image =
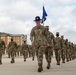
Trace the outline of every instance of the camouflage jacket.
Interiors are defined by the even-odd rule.
[[[70,47],[69,42],[66,42],[66,49],[70,49]]]
[[[16,50],[17,46],[17,43],[15,41],[11,41],[10,43],[9,41],[8,48],[10,50]]]
[[[63,39],[61,39],[61,48],[66,48],[66,41]]]
[[[31,30],[30,37],[31,41],[34,41],[35,46],[44,45],[46,45],[46,40],[47,42],[46,38],[47,34],[46,28],[44,26],[40,26],[38,27],[37,26],[33,27],[33,29]]]
[[[28,50],[28,46],[25,42],[24,44],[23,42],[22,47],[23,52],[24,50]]]
[[[54,45],[55,41],[55,39],[53,33],[52,33],[49,31],[47,31],[47,43],[49,43],[52,47]]]
[[[55,40],[55,44],[54,48],[57,49],[61,49],[61,38],[60,37],[56,37]]]
[[[0,41],[0,49],[5,49],[6,45],[5,47],[5,43],[1,38]]]

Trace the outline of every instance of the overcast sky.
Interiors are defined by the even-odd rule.
[[[64,35],[66,40],[67,37],[71,42],[72,42],[76,43],[76,0],[0,0],[0,32],[5,32],[13,34],[24,34],[28,35],[28,39],[29,39],[29,37],[31,29],[35,26],[35,24],[33,20],[34,20],[35,16],[38,16],[42,17],[42,10],[43,3],[44,1],[44,5],[47,13],[48,14],[47,19],[45,22],[45,26],[48,25],[49,25],[50,29],[50,31],[54,33],[54,36],[56,32],[60,32],[60,35]],[[29,40],[27,42],[29,43],[30,42]]]

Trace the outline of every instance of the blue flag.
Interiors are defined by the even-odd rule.
[[[44,6],[43,5],[43,12],[42,19],[41,23],[42,23],[46,20],[46,16],[48,16],[45,10]]]

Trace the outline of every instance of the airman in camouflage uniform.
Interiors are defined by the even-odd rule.
[[[15,58],[15,51],[17,48],[17,44],[14,40],[13,42],[13,38],[11,38],[11,42],[9,42],[8,46],[9,52],[10,50],[11,59],[11,63],[15,63],[14,56]]]
[[[59,36],[59,32],[56,32],[55,45],[54,47],[55,51],[55,56],[57,63],[57,65],[60,65],[61,55],[61,38]]]
[[[61,42],[62,40],[61,45],[61,53],[62,63],[65,63],[66,51],[66,43],[64,39],[64,36],[61,36]]]
[[[5,43],[1,38],[0,36],[0,64],[2,64],[2,55],[3,51],[5,48]]]
[[[46,43],[46,39],[47,33],[45,32],[47,32],[45,27],[41,25],[40,24],[40,17],[39,16],[35,17],[35,20],[34,21],[36,22],[36,26],[32,28],[34,29],[31,30],[30,38],[33,46],[33,44],[34,44],[37,56],[38,64],[38,72],[41,72],[43,69],[42,64],[43,66],[43,54],[45,49]]]
[[[51,58],[53,54],[53,50],[52,52],[53,48],[52,50],[53,46],[53,42],[54,38],[53,32],[52,34],[49,30],[49,26],[46,26],[47,32],[47,40],[48,46],[46,47],[45,54],[46,60],[48,64],[47,65],[47,69],[49,69],[51,65],[50,66],[51,60]]]
[[[24,43],[22,45],[22,51],[24,59],[24,63],[25,62],[28,54],[28,48],[29,50],[27,43],[26,45],[26,41],[24,41]]]

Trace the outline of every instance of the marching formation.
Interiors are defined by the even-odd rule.
[[[60,65],[61,60],[62,62],[63,63],[68,62],[72,60],[76,59],[76,45],[72,43],[67,39],[64,39],[64,38],[63,34],[60,38],[59,33],[60,32],[56,32],[56,36],[55,37],[53,33],[49,31],[49,26],[43,26],[40,24],[40,20],[41,20],[39,16],[36,16],[34,22],[35,20],[36,25],[37,26],[33,27],[30,33],[30,39],[32,43],[32,45],[28,45],[27,42],[28,41],[24,41],[22,45],[20,46],[21,45],[17,45],[17,44],[13,39],[13,37],[12,37],[10,42],[9,43],[7,47],[6,48],[5,43],[0,37],[0,64],[2,64],[2,56],[5,52],[5,49],[7,54],[8,54],[8,58],[11,58],[11,63],[15,63],[15,57],[18,56],[23,56],[24,62],[26,62],[26,60],[28,57],[32,57],[33,62],[35,57],[36,56],[37,56],[38,66],[38,70],[36,71],[40,72],[43,71],[43,55],[45,55],[45,57],[47,64],[46,68],[49,69],[50,69],[51,65],[52,57],[55,52],[55,58],[57,63],[55,64]]]

